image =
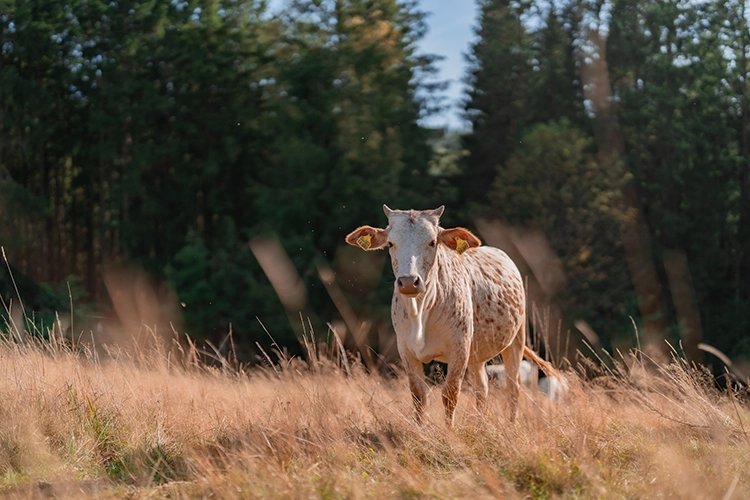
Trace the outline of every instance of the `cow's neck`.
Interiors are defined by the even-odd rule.
[[[438,250],[434,264],[426,280],[427,286],[426,292],[420,296],[415,298],[405,298],[405,306],[410,322],[411,329],[407,343],[418,358],[420,358],[426,342],[425,333],[425,324],[429,310],[434,306],[437,294],[437,286],[440,279],[441,263],[441,252]]]

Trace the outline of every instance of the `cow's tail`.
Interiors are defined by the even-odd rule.
[[[553,367],[552,364],[546,361],[540,357],[537,353],[532,350],[527,346],[524,346],[523,356],[528,360],[532,362],[542,369],[547,376],[551,376],[557,379],[558,381],[563,382],[563,379],[561,375],[558,370]]]

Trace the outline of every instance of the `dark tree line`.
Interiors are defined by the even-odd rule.
[[[458,142],[417,124],[437,106],[432,58],[414,52],[426,25],[417,3],[392,0],[296,0],[280,13],[271,15],[263,1],[92,1],[0,0],[0,240],[28,307],[46,312],[68,308],[68,283],[77,302],[106,309],[111,297],[103,278],[111,270],[137,263],[183,303],[184,329],[197,337],[218,340],[231,330],[247,347],[266,337],[257,316],[281,343],[295,343],[288,315],[248,244],[258,237],[278,238],[308,292],[304,311],[321,334],[327,321],[347,312],[340,298],[361,318],[373,318],[372,332],[388,328],[389,271],[383,255],[362,255],[341,246],[343,235],[356,225],[384,223],[380,206],[425,208],[448,204],[446,223],[491,220],[544,235],[564,274],[564,285],[548,299],[559,307],[567,328],[581,318],[600,334],[605,348],[619,335],[632,335],[631,314],[649,339],[682,340],[687,353],[698,358],[695,344],[702,340],[732,354],[749,354],[750,296],[750,138],[747,82],[750,36],[745,1],[569,0],[564,2],[483,0],[471,65],[466,110],[473,129]],[[15,294],[6,274],[0,282],[0,294],[7,303]],[[337,273],[335,282],[320,279],[329,266]]]
[[[417,87],[431,75],[431,59],[414,55],[414,46],[424,30],[422,17],[411,4],[392,1],[295,2],[279,15],[269,15],[264,2],[84,1],[61,2],[20,0],[1,3],[0,78],[0,238],[21,282],[60,283],[75,275],[91,301],[105,303],[109,298],[101,277],[109,270],[127,262],[136,262],[159,280],[175,287],[191,334],[211,338],[226,334],[230,321],[237,337],[251,341],[265,335],[255,318],[259,315],[282,342],[292,334],[278,299],[249,249],[248,240],[261,235],[277,235],[308,286],[318,286],[322,293],[311,293],[312,308],[324,319],[333,309],[317,277],[315,262],[332,258],[346,229],[366,219],[377,219],[383,201],[396,205],[404,198],[418,205],[437,203],[440,179],[425,176],[430,157],[429,132],[416,124],[428,105],[415,96]],[[29,292],[38,307],[51,307],[30,283]],[[5,281],[4,298],[13,296]]]

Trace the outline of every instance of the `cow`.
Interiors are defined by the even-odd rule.
[[[537,383],[538,373],[535,373],[535,368],[528,361],[524,360],[520,363],[519,370],[519,374],[521,385],[528,387],[530,387],[535,383]],[[486,365],[487,374],[490,380],[495,380],[504,385],[506,379],[505,372],[505,366],[501,364]]]
[[[531,388],[536,388],[539,392],[543,394],[551,401],[557,401],[563,398],[565,394],[569,391],[569,384],[567,379],[564,375],[557,379],[555,376],[538,379],[538,374],[533,366],[528,361],[523,360],[520,365],[520,380],[522,385]],[[495,380],[500,384],[505,384],[505,366],[501,364],[486,365],[487,374],[490,380]]]
[[[467,229],[460,227],[446,229],[439,226],[444,206],[431,210],[394,210],[382,205],[389,224],[385,229],[361,226],[345,237],[348,244],[370,251],[388,248],[395,278],[391,310],[392,321],[397,337],[397,348],[408,378],[417,420],[421,423],[426,401],[427,389],[422,364],[435,360],[448,364],[442,397],[447,425],[453,427],[455,410],[465,373],[476,398],[477,410],[484,411],[488,392],[488,378],[485,366],[487,361],[500,354],[506,368],[506,389],[509,394],[510,422],[517,418],[520,387],[519,365],[524,357],[538,365],[549,375],[557,376],[554,368],[526,346],[526,302],[523,281],[518,268],[505,252],[496,248],[481,246],[481,241]]]

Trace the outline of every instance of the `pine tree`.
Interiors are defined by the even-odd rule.
[[[534,58],[533,39],[523,25],[521,18],[529,8],[528,3],[511,2],[507,0],[489,0],[481,4],[480,23],[477,33],[479,40],[472,48],[469,58],[471,69],[468,79],[470,87],[466,109],[467,116],[472,125],[472,133],[466,137],[465,147],[470,153],[467,170],[461,185],[461,204],[483,203],[496,171],[497,165],[502,164],[512,153],[522,136],[527,120],[527,111],[530,101],[531,81],[533,69],[529,64]]]

